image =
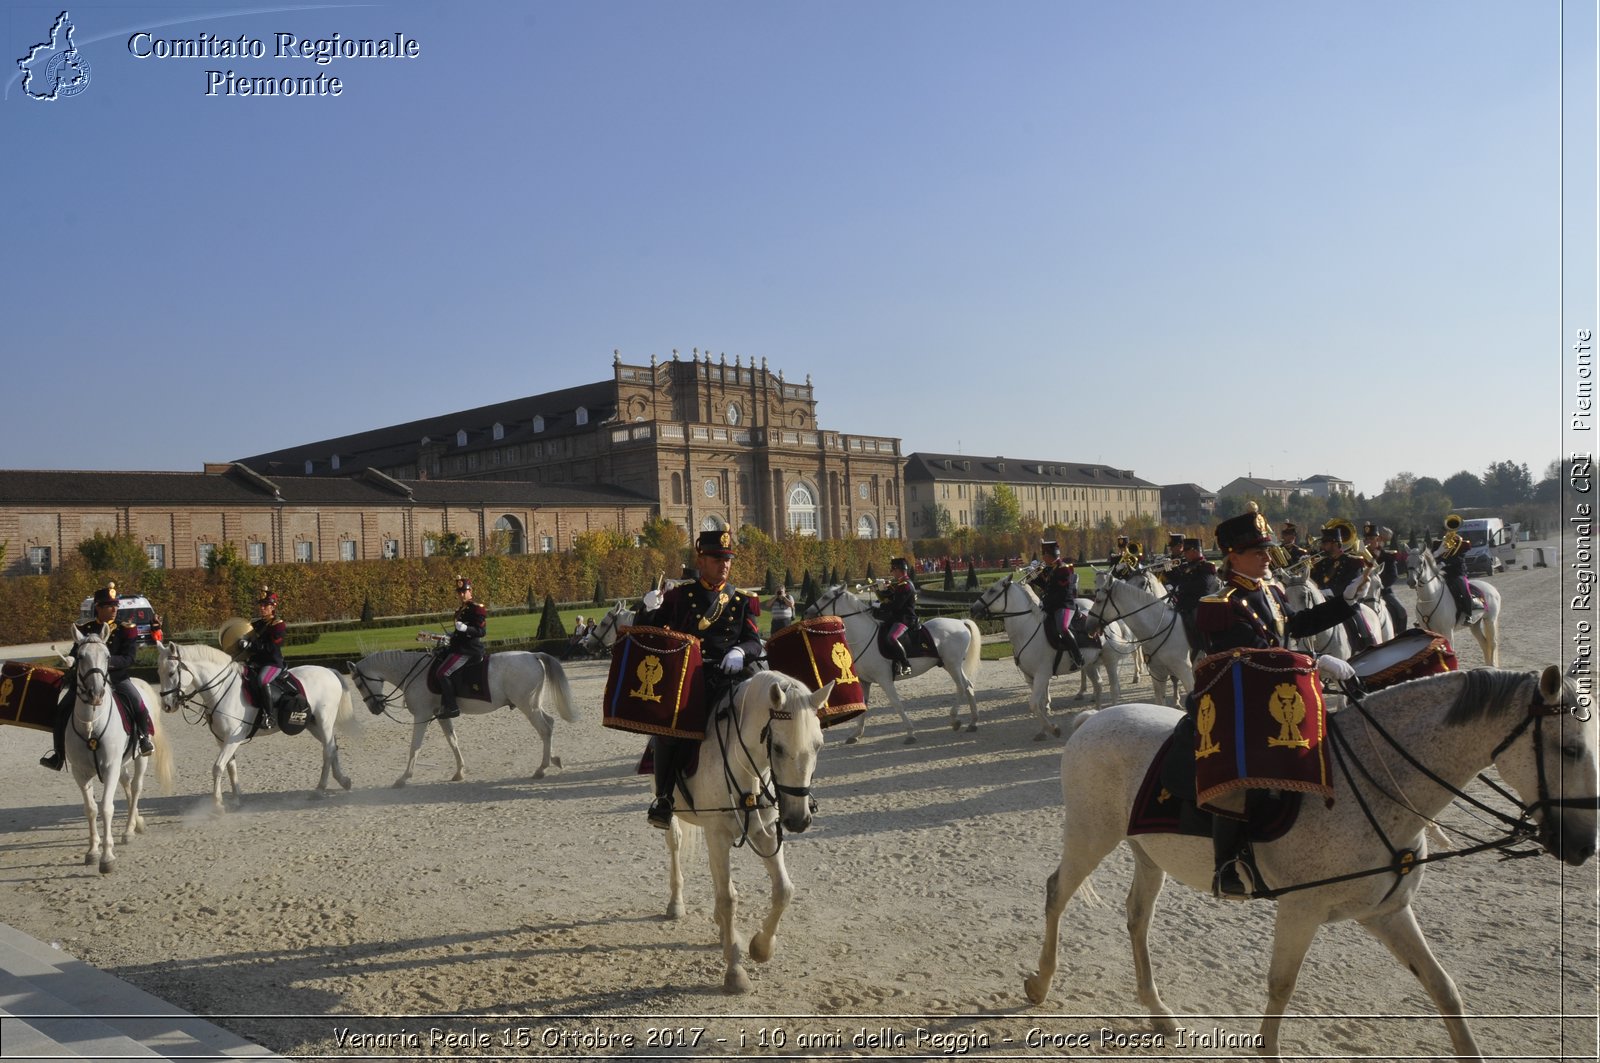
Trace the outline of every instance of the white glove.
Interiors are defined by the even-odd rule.
[[[1039,559],[1035,558],[1030,563],[1028,567],[1029,571],[1036,571],[1041,567],[1041,563]]]
[[[737,673],[744,669],[745,654],[742,648],[736,647],[727,652],[721,663],[723,671],[730,674]]]
[[[1316,667],[1318,672],[1323,678],[1338,681],[1348,680],[1354,678],[1356,673],[1351,665],[1347,661],[1333,656],[1323,655],[1316,658]]]
[[[461,621],[455,621],[455,631],[463,633],[467,631],[467,625]]]
[[[660,607],[662,600],[662,594],[660,590],[653,588],[645,593],[642,600],[642,606],[643,610],[648,612],[656,610]]]

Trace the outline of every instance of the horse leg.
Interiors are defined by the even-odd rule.
[[[794,888],[787,871],[781,848],[777,847],[775,835],[768,835],[775,854],[764,861],[771,885],[771,906],[760,930],[750,938],[748,950],[751,961],[765,962],[772,956],[777,929],[781,917],[793,898]]]
[[[394,788],[400,788],[405,786],[412,776],[416,760],[424,739],[429,719],[421,718],[414,721],[412,740],[408,758],[402,775],[392,784]]]
[[[85,778],[80,778],[76,780],[80,788],[89,834],[89,847],[85,854],[84,861],[85,866],[93,866],[100,858],[102,847],[98,821],[98,811],[93,792],[95,776],[91,774]]]
[[[1068,902],[1088,876],[1116,844],[1083,844],[1084,839],[1074,839],[1070,808],[1064,820],[1061,862],[1047,879],[1045,895],[1045,933],[1036,972],[1025,977],[1024,986],[1027,998],[1034,1004],[1042,1004],[1048,995],[1057,968],[1059,927],[1061,917]]]
[[[114,870],[116,861],[115,848],[114,815],[115,796],[121,781],[122,765],[120,757],[113,757],[108,767],[108,777],[101,780],[100,813],[102,833],[102,846],[99,867],[100,874],[108,874]]]
[[[347,790],[351,789],[352,781],[342,768],[332,720],[323,723],[320,713],[314,712],[308,729],[321,744],[323,749],[323,764],[321,776],[316,788],[319,792],[328,790],[330,775],[337,780],[343,789]]]
[[[213,807],[219,812],[224,809],[223,794],[223,778],[225,772],[230,781],[235,798],[239,800],[242,796],[235,759],[237,751],[242,743],[239,738],[229,738],[221,743],[219,754],[213,765]]]
[[[916,737],[907,711],[894,683],[890,681],[881,685],[891,704],[899,714],[904,725],[906,736],[902,744],[912,744],[916,742]]]
[[[679,817],[673,816],[666,840],[668,857],[669,901],[665,917],[672,920],[680,919],[684,915],[683,886],[684,881],[682,865],[683,827]]]
[[[439,722],[443,733],[456,762],[456,770],[450,781],[464,781],[465,773],[464,760],[455,731],[455,720],[451,718],[441,718]]]
[[[1135,871],[1127,898],[1127,924],[1130,937],[1139,1001],[1147,1008],[1158,1031],[1168,1035],[1176,1035],[1178,1027],[1173,1014],[1163,1001],[1155,984],[1148,949],[1148,935],[1157,899],[1165,881],[1165,872],[1141,849],[1134,845]]]
[[[1388,947],[1397,960],[1416,976],[1437,1006],[1449,1032],[1455,1056],[1481,1060],[1482,1055],[1464,1017],[1462,999],[1453,980],[1436,959],[1423,936],[1410,905],[1399,910],[1360,921],[1360,925]]]
[[[744,968],[735,929],[737,909],[737,890],[731,876],[731,843],[726,834],[720,831],[706,831],[705,840],[716,897],[715,916],[721,937],[723,955],[726,966],[723,987],[726,994],[741,994],[749,992],[751,986]]]
[[[542,747],[542,758],[539,766],[532,775],[533,780],[543,778],[552,763],[551,746],[553,731],[553,719],[542,710],[526,706],[519,706],[540,739]]]
[[[1052,677],[1047,663],[1033,679],[1033,690],[1030,704],[1041,730],[1034,736],[1034,741],[1043,741],[1052,736],[1060,738],[1060,728],[1049,721],[1048,716],[1050,705],[1049,683]]]
[[[1295,989],[1300,968],[1321,923],[1304,909],[1297,909],[1291,904],[1280,904],[1275,924],[1273,948],[1268,977],[1268,1001],[1260,1032],[1262,1041],[1260,1055],[1274,1057],[1279,1055],[1279,1031],[1284,1014]]]
[[[138,809],[138,802],[141,794],[147,759],[134,756],[130,770],[125,769],[123,779],[123,787],[128,806],[127,820],[122,841],[125,845],[131,843],[133,834],[144,832],[144,823]]]
[[[863,712],[857,719],[857,725],[854,733],[845,739],[845,744],[855,744],[863,737],[867,713]],[[869,702],[870,684],[863,678],[861,682],[862,692],[862,700],[864,705]]]

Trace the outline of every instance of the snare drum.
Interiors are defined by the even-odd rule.
[[[704,739],[708,713],[703,682],[700,639],[665,628],[637,626],[623,628],[613,650],[606,687],[602,722],[604,726],[639,733],[689,739]]]
[[[1369,692],[1410,680],[1457,670],[1457,659],[1447,637],[1423,628],[1414,628],[1404,632],[1390,641],[1355,654],[1349,662]]]
[[[853,660],[845,635],[844,620],[835,616],[826,616],[796,622],[773,635],[766,648],[769,667],[798,680],[814,692],[831,682],[835,683],[827,702],[819,711],[820,722],[824,728],[859,717],[866,709],[863,687],[853,668]]]
[[[43,666],[32,666],[16,662],[4,662],[0,667],[0,724],[9,724],[43,730],[52,730],[55,711],[60,699],[62,682],[65,673],[60,670]]]

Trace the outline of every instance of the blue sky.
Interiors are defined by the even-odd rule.
[[[179,469],[608,377],[613,348],[636,362],[698,347],[814,379],[824,426],[902,437],[905,449],[1109,462],[1159,483],[1336,474],[1373,494],[1398,470],[1443,477],[1508,458],[1541,472],[1562,450],[1563,290],[1593,318],[1593,5],[1567,4],[1567,210],[1562,214],[1562,7],[1556,2],[1257,3],[647,2],[552,0],[542,3],[275,5],[104,3],[69,7],[92,82],[80,95],[45,103],[25,98],[13,61],[46,35],[61,6],[9,3],[0,14],[6,49],[0,317],[10,379],[35,388],[0,419],[0,468]],[[278,31],[305,37],[407,35],[421,46],[416,60],[341,59],[325,66],[271,56]],[[160,38],[246,35],[266,42],[266,59],[138,59],[127,38],[142,29]],[[208,69],[258,76],[339,76],[339,98],[207,97]]]

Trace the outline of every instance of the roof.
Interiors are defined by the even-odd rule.
[[[606,380],[313,442],[237,459],[239,463],[261,471],[301,471],[307,460],[324,465],[337,454],[342,468],[389,467],[416,462],[418,448],[424,438],[456,450],[469,450],[481,445],[514,443],[526,439],[540,439],[585,430],[616,416],[616,381]],[[588,425],[577,425],[574,412],[581,407],[588,412]],[[466,447],[457,447],[457,432],[467,432]],[[542,431],[533,431],[534,417],[543,417]],[[495,424],[501,425],[503,435],[499,440],[492,437]]]
[[[1216,493],[1191,482],[1161,485],[1161,491],[1177,493],[1185,492],[1203,496],[1214,496]]]
[[[236,464],[219,473],[0,470],[0,506],[46,505],[63,508],[115,504],[174,505],[248,505],[278,502],[303,505],[468,505],[477,504],[514,506],[655,505],[655,500],[613,485],[577,485],[485,480],[395,480],[371,469],[332,477],[280,476],[264,477]]]
[[[1351,481],[1328,474],[1317,474],[1298,481],[1301,483],[1316,483],[1327,482],[1350,483]]]
[[[1105,465],[1025,458],[993,457],[925,452],[907,454],[904,477],[908,482],[956,479],[1014,484],[1079,484],[1089,486],[1111,486],[1157,488],[1156,484],[1135,476],[1133,471]]]

